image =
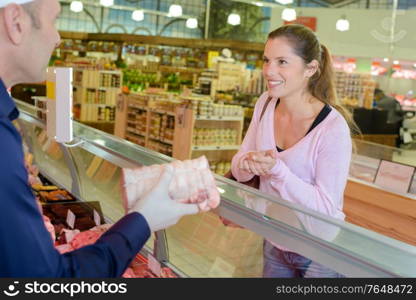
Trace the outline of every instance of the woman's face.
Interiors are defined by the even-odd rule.
[[[311,77],[316,70],[316,61],[311,62],[312,66],[306,65],[301,57],[297,56],[286,38],[282,37],[282,38],[269,39],[265,46],[264,54],[263,75],[267,83],[269,95],[277,98],[290,96],[296,93],[306,92],[309,77]]]

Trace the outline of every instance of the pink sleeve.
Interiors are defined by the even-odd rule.
[[[241,157],[247,153],[251,151],[256,151],[256,138],[257,128],[260,116],[262,110],[266,100],[267,100],[268,96],[267,92],[261,95],[256,104],[254,109],[253,116],[246,134],[244,138],[241,146],[239,150],[232,160],[231,165],[231,170],[234,177],[240,182],[245,182],[250,180],[254,175],[250,173],[243,171],[238,167],[238,163]]]
[[[352,151],[352,144],[349,129],[345,121],[338,126],[334,126],[328,130],[322,140],[322,143],[319,147],[316,165],[316,173],[315,182],[311,184],[304,181],[294,174],[290,170],[283,161],[278,161],[272,170],[271,183],[272,187],[276,189],[284,200],[290,201],[331,216],[336,217],[344,216],[342,211],[343,207],[343,195],[347,180]]]

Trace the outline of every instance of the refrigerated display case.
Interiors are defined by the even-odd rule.
[[[268,195],[220,176],[214,175],[221,195],[221,204],[215,212],[201,213],[183,218],[175,225],[152,236],[143,251],[151,254],[164,266],[170,267],[181,277],[261,277],[263,264],[262,252],[263,242],[265,238],[326,266],[348,277],[416,277],[416,247],[349,223],[335,219],[277,197]],[[45,124],[37,117],[33,107],[21,102],[17,101],[20,111],[19,126],[41,172],[54,183],[66,189],[82,201],[99,201],[107,223],[115,222],[124,215],[121,198],[120,180],[121,168],[133,168],[145,165],[169,163],[172,158],[155,152],[76,122],[74,122],[74,135],[77,142],[72,145],[57,144],[49,138],[39,139],[45,130]],[[243,227],[239,228],[222,225],[219,215]],[[55,151],[48,151],[49,147],[53,147]],[[54,155],[60,151],[62,155]]]
[[[378,168],[381,160],[385,160],[397,163],[416,167],[416,161],[414,151],[410,150],[393,147],[356,139],[354,140],[355,146],[355,153],[353,153],[352,161],[350,171],[350,177],[356,179],[365,181],[372,184],[375,180]],[[414,175],[408,191],[409,196],[414,195],[416,196],[416,178]]]
[[[353,154],[350,169],[350,174],[344,194],[344,211],[347,221],[404,242],[412,245],[416,245],[416,181],[414,170],[416,163],[414,156],[414,151],[387,146],[359,140],[355,140],[356,151]],[[397,188],[397,181],[391,179],[383,182],[378,175],[380,165],[389,162],[404,164],[407,170],[412,170],[413,176],[408,182],[400,183],[400,187],[405,187],[399,191]],[[403,166],[394,166],[396,174],[405,177],[402,170]],[[403,191],[406,187],[408,185],[407,193]]]

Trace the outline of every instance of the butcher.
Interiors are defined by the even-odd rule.
[[[60,42],[60,37],[55,27],[55,23],[60,13],[60,5],[58,0],[0,0],[0,139],[1,143],[0,162],[0,277],[118,277],[122,275],[134,257],[141,249],[149,237],[151,232],[163,229],[176,223],[183,215],[198,213],[198,204],[187,204],[171,200],[167,189],[173,177],[173,168],[167,165],[151,190],[135,202],[124,217],[117,222],[93,244],[62,255],[55,249],[28,183],[28,176],[24,163],[21,137],[11,122],[19,117],[19,112],[7,90],[15,84],[44,81],[50,55]]]

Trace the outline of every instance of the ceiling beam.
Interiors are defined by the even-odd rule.
[[[361,0],[344,0],[346,1],[339,2],[336,4],[331,5],[330,7],[333,8],[340,8],[350,4],[356,3],[357,2]]]

